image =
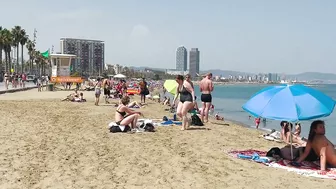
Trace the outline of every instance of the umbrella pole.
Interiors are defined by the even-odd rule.
[[[292,127],[290,130],[290,140],[291,154],[291,158],[293,162],[293,151],[292,138]],[[290,123],[289,126],[291,125]]]

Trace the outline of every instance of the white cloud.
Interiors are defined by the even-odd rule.
[[[131,40],[133,38],[138,38],[147,37],[150,33],[150,31],[145,25],[139,24],[134,26],[130,35]]]

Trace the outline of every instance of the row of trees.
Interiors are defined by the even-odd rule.
[[[46,58],[42,56],[41,52],[35,49],[36,44],[35,40],[31,40],[26,33],[25,29],[21,28],[21,26],[15,26],[11,29],[4,28],[0,25],[0,61],[1,71],[10,73],[12,69],[17,73],[23,73],[26,69],[30,73],[32,73],[34,68],[34,61],[37,67],[36,67],[39,72],[45,68],[45,63],[47,62]],[[29,60],[27,64],[25,64],[23,56],[24,52],[24,46],[28,50]],[[12,50],[16,50],[16,61],[13,63],[11,55]],[[19,50],[21,46],[21,67],[19,67]],[[3,54],[5,55],[5,59],[3,59]],[[29,68],[24,68],[26,65]]]
[[[128,77],[129,78],[150,78],[156,80],[167,79],[171,79],[177,77],[166,73],[162,71],[152,70],[141,72],[135,70],[130,67],[128,67],[124,66],[121,73]],[[116,74],[114,70],[115,69],[109,69],[102,75],[114,75]]]

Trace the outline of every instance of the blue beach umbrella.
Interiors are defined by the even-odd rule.
[[[309,120],[328,116],[332,113],[335,106],[335,102],[333,99],[319,91],[302,85],[282,85],[278,86],[273,86],[265,88],[260,91],[253,96],[242,106],[243,109],[251,114],[256,117],[260,117],[268,119],[277,120],[285,120],[291,122],[296,122],[302,120]]]

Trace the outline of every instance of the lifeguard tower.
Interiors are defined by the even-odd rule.
[[[52,71],[51,76],[51,82],[56,83],[70,82],[75,83],[81,83],[82,81],[81,77],[70,77],[70,70],[71,60],[76,57],[76,55],[66,54],[50,54],[51,66]]]
[[[50,54],[51,65],[52,71],[52,77],[66,76],[70,76],[70,70],[71,60],[76,57],[76,55],[66,54]]]

